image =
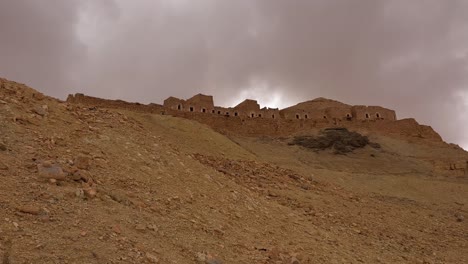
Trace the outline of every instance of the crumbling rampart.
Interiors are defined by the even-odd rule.
[[[163,114],[194,120],[207,125],[224,134],[233,134],[245,136],[270,136],[275,137],[288,136],[313,130],[334,127],[345,127],[351,130],[376,132],[396,137],[423,139],[442,142],[441,138],[431,127],[418,124],[414,119],[397,120],[395,111],[377,106],[352,106],[328,99],[320,98],[293,106],[282,110],[269,108],[263,108],[254,100],[248,99],[234,107],[227,108],[214,105],[212,96],[199,94],[187,100],[171,97],[164,101],[164,105],[152,104],[147,105],[138,103],[131,103],[119,100],[109,100],[78,94],[68,96],[67,102],[107,108],[115,108],[133,111]]]
[[[78,93],[74,95],[69,95],[67,98],[67,102],[77,104],[107,108],[111,108],[142,112],[155,113],[163,113],[165,108],[161,105],[155,104],[149,104],[147,105],[139,103],[132,103],[120,100],[111,100],[105,99],[89,96],[82,94]]]

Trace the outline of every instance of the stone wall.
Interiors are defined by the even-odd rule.
[[[196,107],[192,113],[186,101],[172,97],[165,100],[164,105],[151,104],[147,105],[136,103],[130,103],[119,100],[109,100],[77,94],[68,96],[67,102],[107,108],[113,108],[152,113],[165,114],[191,119],[210,126],[221,133],[228,133],[246,136],[264,136],[281,137],[329,127],[344,127],[356,131],[367,131],[401,138],[442,142],[441,138],[431,127],[418,124],[414,119],[395,120],[395,111],[379,107],[370,107],[364,106],[348,107],[344,104],[339,105],[334,101],[334,107],[322,107],[316,111],[307,112],[305,108],[301,113],[295,109],[289,108],[282,112],[277,109],[264,108],[257,110],[252,118],[250,110],[255,107],[252,102],[238,108],[211,107],[212,97],[198,96],[198,100],[190,100]],[[365,113],[373,113],[375,118],[366,118]],[[374,113],[379,113],[382,118],[378,118]],[[350,111],[352,115],[351,118],[347,117]],[[206,106],[206,112],[201,111]],[[319,103],[324,106],[324,102]],[[297,119],[295,115],[300,115]]]
[[[376,120],[380,119],[389,120],[396,120],[396,115],[395,111],[378,106],[354,106],[351,108],[352,114],[354,119],[361,120]]]
[[[68,96],[66,101],[70,103],[88,105],[86,106],[91,106],[107,108],[113,108],[133,111],[153,113],[163,114],[167,109],[161,105],[157,104],[151,104],[147,105],[138,103],[131,103],[120,100],[110,100],[93,97],[78,93],[78,94]]]
[[[186,111],[186,104],[185,100],[173,97],[170,97],[165,100],[164,101],[163,106],[166,108],[175,110]]]
[[[433,172],[437,174],[447,174],[451,176],[462,177],[468,177],[468,161],[466,160],[460,160],[456,161],[450,160],[433,160],[432,162],[433,168]]]
[[[198,94],[189,99],[186,100],[186,106],[187,104],[186,110],[187,108],[189,112],[197,112],[210,113],[214,110],[215,106],[214,107],[213,97],[208,95]]]

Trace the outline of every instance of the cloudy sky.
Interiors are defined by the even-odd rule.
[[[468,149],[468,0],[297,0],[101,0],[0,0],[0,76],[25,83],[47,94],[63,99],[70,93],[81,92],[99,97],[116,98],[147,103],[152,102],[160,103],[170,95],[186,98],[198,92],[214,94],[216,104],[230,106],[246,97],[257,98],[263,106],[283,107],[316,97],[328,97],[352,104],[380,105],[396,109],[399,117],[415,117],[419,122],[433,126],[447,141],[457,143]]]

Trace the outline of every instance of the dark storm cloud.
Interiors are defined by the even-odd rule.
[[[187,98],[198,91],[214,94],[218,104],[231,103],[242,94],[250,94],[261,99],[270,98],[270,94],[282,95],[283,104],[323,96],[354,104],[379,104],[396,109],[400,117],[416,117],[420,122],[432,125],[449,141],[468,144],[468,139],[464,137],[468,122],[468,107],[461,97],[468,98],[467,87],[468,1],[413,0],[391,0],[386,1],[364,0],[343,1],[339,0],[254,0],[220,1],[215,0],[193,1],[184,0],[132,1],[119,0],[79,2],[59,1],[41,1],[42,5],[24,0],[12,2],[19,14],[5,17],[0,10],[0,29],[15,34],[21,25],[10,24],[20,15],[28,13],[24,28],[37,37],[14,36],[10,47],[0,43],[0,55],[13,54],[9,61],[24,54],[21,64],[31,65],[20,73],[37,86],[54,95],[63,96],[62,87],[73,87],[74,91],[100,96],[147,102],[159,102],[171,95]],[[20,63],[2,64],[0,70],[9,74],[19,68]],[[57,28],[44,36],[37,33],[50,26]],[[46,45],[36,49],[33,42],[37,38]],[[48,62],[43,59],[45,54],[52,59]],[[53,71],[57,74],[45,74]]]

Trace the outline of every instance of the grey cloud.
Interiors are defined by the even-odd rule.
[[[160,102],[170,95],[188,97],[195,93],[202,92],[214,94],[218,104],[227,103],[258,83],[268,85],[269,89],[254,89],[260,98],[271,98],[264,93],[281,93],[287,102],[303,100],[321,96],[333,98],[353,104],[379,104],[396,109],[400,117],[415,117],[421,122],[431,125],[449,141],[468,144],[464,131],[468,128],[468,111],[465,103],[458,94],[467,91],[468,2],[464,1],[414,0],[356,0],[352,1],[330,0],[249,0],[227,1],[208,0],[198,1],[132,1],[118,0],[98,1],[99,5],[80,2],[48,1],[57,4],[51,8],[46,8],[31,1],[5,1],[22,4],[17,9],[35,14],[29,21],[27,30],[39,33],[41,27],[60,25],[47,37],[13,37],[31,43],[36,38],[47,45],[36,49],[33,44],[24,45],[25,54],[22,63],[31,64],[21,75],[53,95],[63,96],[65,90],[59,87],[72,87],[74,91],[100,96],[146,102]],[[20,64],[11,59],[10,67],[2,64],[1,72],[11,73]],[[0,44],[0,55],[10,48],[9,54],[19,53],[15,43],[10,47]],[[1,23],[1,31],[17,32],[18,25]],[[88,38],[80,41],[75,34],[77,21],[79,29],[89,33]],[[34,70],[41,64],[57,74],[40,74]],[[41,56],[48,47],[53,51],[50,62],[42,60]],[[94,23],[80,23],[79,15]],[[43,18],[59,12],[52,21]],[[2,22],[8,22],[0,13]],[[35,24],[32,20],[45,22]]]
[[[63,95],[67,89],[71,88],[73,80],[76,76],[77,67],[85,54],[86,50],[84,45],[78,42],[75,35],[74,26],[77,20],[77,1],[68,1],[52,0],[47,2],[43,1],[11,0],[2,0],[0,4],[0,74],[5,77],[25,83],[55,95]]]

